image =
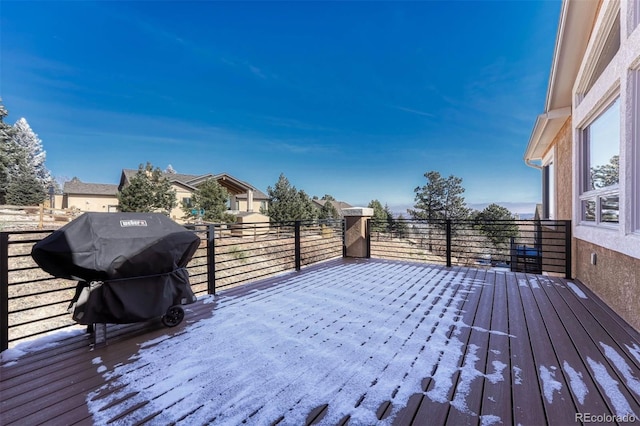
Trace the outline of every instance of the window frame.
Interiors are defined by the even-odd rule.
[[[640,66],[638,68],[631,70],[630,83],[632,86],[630,93],[629,100],[631,103],[631,111],[634,111],[631,115],[631,142],[630,151],[632,172],[631,193],[630,208],[631,206],[631,231],[636,234],[640,234]],[[636,12],[640,20],[640,0],[638,0]]]
[[[551,220],[555,219],[556,215],[557,202],[556,201],[557,193],[556,189],[557,173],[557,168],[556,166],[554,148],[543,158],[542,165],[542,181],[543,185],[542,189],[543,207],[543,219],[547,219]]]
[[[640,126],[638,115],[640,111],[640,100],[638,94],[639,81],[636,72],[640,70],[640,26],[630,30],[630,23],[635,17],[635,6],[640,0],[625,2],[616,0],[609,2],[601,2],[593,25],[590,31],[589,40],[572,88],[572,199],[572,235],[577,239],[639,259],[640,255]],[[603,111],[615,97],[620,97],[620,151],[618,201],[618,224],[596,223],[584,221],[582,203],[589,195],[583,192],[584,185],[583,148],[581,141],[581,130]],[[620,48],[588,91],[584,91],[598,60],[604,40],[616,13],[620,13],[621,33]],[[601,192],[602,197],[612,194]]]
[[[620,226],[621,209],[618,210],[618,222],[602,221],[602,199],[614,196],[617,196],[620,200],[620,172],[618,172],[618,183],[601,188],[589,189],[590,179],[590,141],[588,137],[588,130],[596,121],[617,104],[617,110],[618,123],[621,123],[622,104],[619,93],[616,93],[612,96],[608,96],[602,106],[596,110],[584,124],[578,128],[579,151],[578,174],[579,172],[578,213],[579,223],[584,225],[611,228],[616,229]],[[593,221],[585,219],[585,203],[590,201],[595,202],[595,216]],[[620,131],[618,135],[617,148],[618,156],[620,159],[622,140],[622,134]]]

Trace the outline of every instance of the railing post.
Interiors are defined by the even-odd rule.
[[[366,233],[365,237],[366,241],[366,258],[371,258],[371,218],[367,218],[366,221]]]
[[[295,221],[294,231],[295,249],[294,247],[295,257],[295,270],[300,272],[301,268],[301,231],[300,233],[301,225],[301,221]]]
[[[342,256],[343,258],[347,257],[346,235],[346,220],[344,217],[341,224],[342,226]]]
[[[572,279],[572,237],[571,220],[567,220],[565,223],[565,279]]]
[[[208,225],[207,230],[207,288],[208,294],[211,294],[215,295],[215,232],[215,225]]]
[[[446,266],[451,268],[452,264],[452,234],[451,219],[447,219],[446,222]]]
[[[0,352],[8,349],[9,334],[8,331],[9,326],[8,301],[8,252],[8,248],[9,234],[5,232],[1,232],[0,235],[0,307],[3,309],[0,309]]]
[[[369,235],[367,228],[368,218],[373,217],[373,208],[354,207],[342,209],[343,216],[345,220],[345,257],[362,258],[366,258],[371,254],[368,251]]]

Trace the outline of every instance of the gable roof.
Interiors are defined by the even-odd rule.
[[[256,200],[268,200],[269,196],[261,191],[257,189],[253,189],[253,199]],[[241,193],[236,195],[237,200],[238,199],[246,199],[247,197],[247,193]]]
[[[548,86],[544,112],[538,116],[531,134],[524,156],[525,161],[528,165],[539,168],[536,164],[530,162],[542,159],[553,140],[563,125],[571,114],[572,102],[572,90],[587,47],[598,9],[599,1],[563,0]]]
[[[223,186],[239,195],[250,190],[254,191],[254,199],[257,192],[267,198],[266,195],[248,183],[240,180],[226,173],[197,175],[173,173],[164,173],[163,171],[162,176],[170,180],[170,182],[179,184],[188,188],[195,190],[200,183],[213,178],[218,181],[223,181],[224,182]],[[119,186],[118,187],[120,188],[133,177],[134,177],[138,170],[130,169],[123,169]]]
[[[74,179],[64,183],[63,190],[63,194],[76,195],[74,194],[83,195],[116,196],[118,189],[118,185],[108,184],[85,183],[80,181],[79,179]]]
[[[352,208],[353,206],[343,201],[330,200],[329,203],[333,204],[334,208],[341,214],[342,209],[348,208]],[[312,202],[316,204],[318,208],[322,208],[327,201],[328,200],[318,199],[312,199]]]

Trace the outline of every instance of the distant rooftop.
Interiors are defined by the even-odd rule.
[[[97,195],[114,196],[118,193],[118,185],[110,184],[89,183],[85,183],[76,178],[64,183],[63,192],[66,194]]]

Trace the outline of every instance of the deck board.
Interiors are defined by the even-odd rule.
[[[378,421],[399,425],[524,424],[574,424],[578,412],[640,415],[640,335],[579,282],[529,274],[390,261],[338,259],[220,293],[211,301],[189,305],[185,322],[174,329],[165,329],[158,321],[124,326],[109,326],[109,344],[91,350],[86,334],[64,335],[56,346],[32,352],[0,366],[0,424],[85,424],[97,422],[90,408],[100,406],[110,420],[127,424],[190,423],[235,424],[368,424]],[[300,348],[293,369],[304,366],[317,372],[317,384],[296,380],[282,383],[277,374],[255,377],[255,390],[240,389],[231,381],[201,382],[199,369],[180,371],[208,320],[229,311],[245,312],[243,319],[252,316],[247,307],[273,306],[261,320],[287,331],[264,348],[275,353],[287,349],[292,338],[306,343],[307,349]],[[327,369],[319,360],[318,351],[346,350],[357,364],[347,373],[339,364]],[[225,356],[246,359],[247,372],[263,356],[239,343],[240,352],[231,353],[229,348],[211,348]],[[162,353],[179,341],[174,357],[168,357],[157,365],[142,356],[152,350]],[[201,389],[202,394],[188,394],[171,387],[178,375],[187,388]],[[206,395],[221,395],[228,407],[213,407]],[[252,339],[251,331],[239,330],[238,339]],[[296,302],[301,295],[320,309]],[[317,393],[325,384],[333,385],[331,393]],[[244,411],[230,418],[227,412],[240,408]],[[138,378],[139,384],[127,382],[127,374]],[[251,329],[260,330],[260,325],[244,321]],[[376,323],[373,317],[385,319]]]
[[[511,357],[505,364],[503,354],[510,354],[509,335],[509,323],[507,298],[506,277],[505,273],[493,273],[493,282],[494,296],[491,317],[489,340],[487,354],[487,365],[496,369],[503,368],[501,376],[492,377],[485,383],[482,398],[482,408],[479,415],[488,420],[495,416],[500,418],[503,424],[512,424],[512,411],[511,390],[509,386],[504,385],[512,381],[511,365]]]

